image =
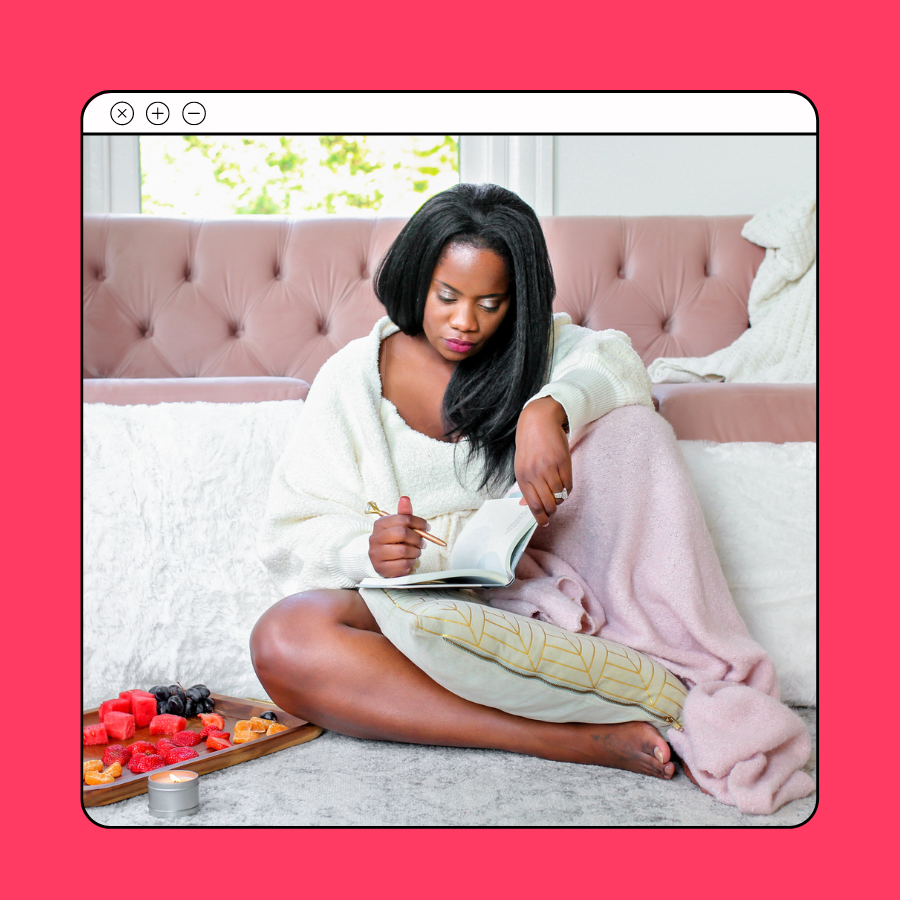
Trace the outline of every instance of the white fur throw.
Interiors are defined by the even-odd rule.
[[[652,381],[679,383],[711,381],[781,383],[814,383],[816,379],[816,216],[817,208],[815,196],[797,196],[755,216],[745,224],[741,234],[753,243],[767,248],[765,257],[755,276],[748,300],[749,328],[730,345],[705,358],[660,358],[649,364],[648,370]]]
[[[248,638],[254,622],[281,595],[256,555],[256,543],[272,472],[297,418],[302,400],[238,404],[174,403],[145,406],[84,405],[84,443],[84,641],[83,702],[89,708],[127,688],[179,681],[186,686],[201,681],[219,692],[244,697],[266,697],[249,664]],[[815,444],[717,444],[681,442],[712,534],[737,605],[755,638],[772,654],[782,682],[783,700],[798,704],[815,703]]]

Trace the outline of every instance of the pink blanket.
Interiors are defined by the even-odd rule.
[[[690,688],[684,708],[682,733],[670,728],[668,739],[704,788],[721,801],[747,813],[768,814],[814,790],[813,780],[801,770],[810,757],[812,743],[801,719],[780,702],[777,678],[769,656],[749,635],[730,596],[675,436],[664,419],[643,406],[620,407],[572,437],[574,490],[545,528],[539,528],[517,570],[517,580],[509,588],[485,592],[493,605],[527,616],[534,616],[572,631],[599,635],[646,653],[678,675]]]

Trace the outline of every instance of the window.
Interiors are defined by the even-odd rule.
[[[141,212],[150,214],[216,217],[238,214],[349,215],[361,211],[393,216],[410,216],[427,198],[459,182],[459,140],[453,136],[242,136],[154,135],[140,137]]]

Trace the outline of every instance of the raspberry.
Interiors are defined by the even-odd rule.
[[[171,739],[163,738],[157,742],[155,752],[159,755],[165,758],[167,752],[175,747],[176,745]]]
[[[148,753],[152,754],[156,752],[155,745],[148,741],[138,741],[131,744],[130,747],[133,755],[148,754]]]
[[[187,730],[178,732],[172,739],[175,744],[182,747],[192,747],[200,743],[202,739],[199,733]]]
[[[141,774],[166,765],[164,759],[156,754],[145,755],[139,754],[134,755],[129,763],[128,767],[134,774]]]
[[[107,747],[104,753],[102,760],[104,766],[109,766],[116,762],[120,762],[123,766],[127,765],[132,755],[133,751],[131,747],[125,747],[121,745],[115,744]]]
[[[170,765],[186,761],[190,759],[199,758],[197,751],[190,747],[175,747],[168,751],[165,757],[166,764]]]

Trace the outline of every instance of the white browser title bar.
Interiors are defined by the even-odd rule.
[[[458,134],[733,133],[816,134],[818,117],[810,99],[792,91],[729,92],[275,92],[107,91],[89,99],[82,116],[83,134],[218,133],[249,134],[427,133]]]

